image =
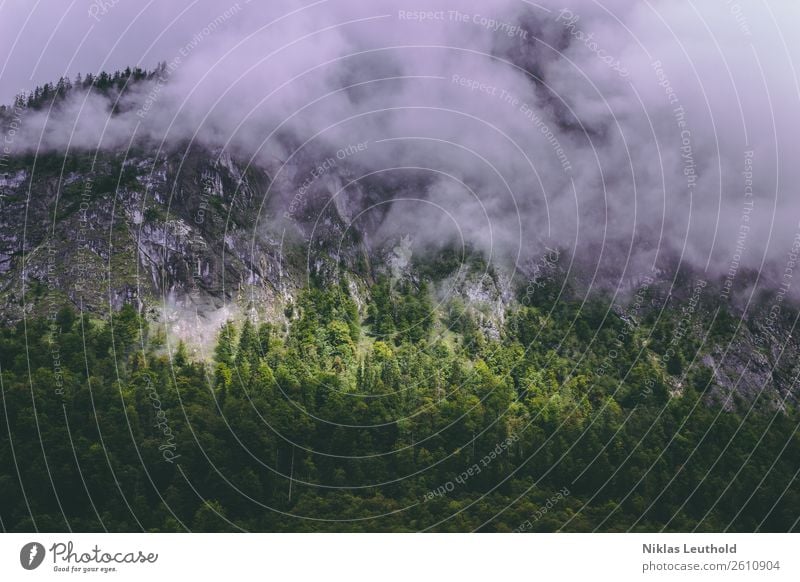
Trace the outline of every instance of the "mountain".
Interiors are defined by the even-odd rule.
[[[750,294],[754,273],[742,273],[731,295],[723,280],[678,263],[590,286],[591,263],[563,248],[539,248],[519,263],[509,256],[488,256],[482,248],[390,227],[390,206],[416,190],[425,177],[412,174],[403,180],[374,177],[355,182],[337,155],[254,163],[244,155],[195,143],[159,144],[133,140],[127,150],[21,150],[3,157],[0,173],[0,282],[3,406],[10,437],[0,448],[5,473],[0,481],[0,513],[6,530],[348,530],[647,530],[792,530],[800,501],[794,482],[798,460],[796,306],[774,286]],[[18,112],[46,110],[76,91],[120,92],[154,77],[143,71],[128,71],[70,85],[49,86],[1,113],[7,135]]]

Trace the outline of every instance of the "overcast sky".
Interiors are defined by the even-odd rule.
[[[123,68],[134,65],[151,67],[161,60],[167,60],[208,23],[237,3],[232,0],[172,0],[166,1],[100,0],[0,0],[0,102],[9,102],[16,93],[65,75]],[[224,25],[232,29],[245,25],[244,19],[229,19]],[[239,5],[244,8],[248,0],[240,0]]]
[[[53,111],[30,112],[15,142],[16,148],[122,148],[134,133],[155,140],[199,140],[261,161],[292,160],[288,169],[304,176],[295,146],[313,159],[308,143],[331,153],[357,141],[376,144],[354,161],[370,172],[397,164],[445,169],[486,196],[481,209],[464,204],[465,190],[451,178],[434,180],[424,195],[457,216],[459,227],[488,248],[508,234],[510,248],[544,233],[563,247],[575,241],[591,249],[619,248],[628,254],[634,245],[644,265],[662,244],[704,268],[713,263],[726,272],[745,225],[748,249],[741,261],[758,269],[765,256],[780,270],[800,233],[800,201],[798,197],[800,128],[800,0],[393,0],[149,0],[0,0],[0,101],[9,102],[15,93],[60,77],[173,61],[193,39],[202,36],[162,87],[155,80],[131,90],[121,114],[100,96],[74,95]],[[408,231],[440,232],[427,205],[412,213],[399,205],[390,223]],[[755,210],[747,209],[745,173],[753,173]],[[485,211],[498,218],[498,227],[490,230],[474,218]],[[316,185],[336,188],[334,172]],[[438,12],[423,21],[414,13],[420,9]],[[449,16],[457,8],[466,19]]]

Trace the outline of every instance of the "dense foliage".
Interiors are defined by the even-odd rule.
[[[212,363],[191,361],[183,345],[171,345],[128,306],[104,323],[62,308],[52,320],[28,321],[0,332],[3,437],[0,441],[0,521],[5,531],[183,531],[261,530],[266,531],[524,531],[792,530],[800,513],[798,415],[795,410],[778,411],[759,402],[737,414],[708,406],[702,397],[712,377],[701,365],[690,365],[696,347],[690,337],[665,358],[679,310],[631,322],[609,311],[605,302],[549,301],[546,289],[507,316],[499,339],[484,333],[464,304],[456,301],[435,310],[424,284],[377,282],[362,318],[345,285],[306,289],[294,310],[288,331],[269,324],[226,324],[220,332]]]

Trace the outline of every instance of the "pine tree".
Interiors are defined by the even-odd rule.
[[[215,349],[215,359],[217,363],[224,364],[229,368],[235,366],[235,353],[236,333],[234,325],[231,321],[227,321],[221,328],[218,337],[217,345]]]
[[[249,319],[246,319],[242,327],[239,339],[235,362],[237,367],[241,367],[244,363],[248,363],[253,366],[257,365],[259,353],[258,346],[258,340],[255,328]]]

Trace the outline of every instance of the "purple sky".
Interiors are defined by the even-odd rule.
[[[16,92],[57,78],[65,73],[71,77],[78,73],[94,72],[103,69],[111,70],[137,64],[148,68],[181,48],[200,29],[236,2],[200,0],[141,1],[123,0],[0,0],[0,101],[8,102]],[[231,20],[232,27],[242,24]],[[247,0],[241,0],[240,5],[244,7]]]
[[[520,223],[526,227],[525,244],[534,236],[593,249],[632,245],[643,266],[654,252],[631,235],[654,237],[699,266],[711,263],[724,273],[733,255],[743,222],[744,169],[753,166],[755,209],[748,219],[747,251],[741,263],[757,266],[766,255],[779,269],[800,227],[800,169],[795,156],[800,147],[800,3],[793,0],[606,0],[495,0],[443,0],[437,3],[396,0],[278,0],[269,2],[181,0],[167,2],[31,0],[0,0],[0,99],[8,102],[16,92],[59,77],[182,58],[167,87],[143,88],[126,114],[108,118],[109,103],[80,97],[49,118],[31,114],[21,132],[43,147],[120,147],[134,131],[152,137],[196,138],[258,156],[261,161],[290,158],[285,141],[274,139],[274,130],[332,152],[353,142],[371,141],[369,152],[352,160],[368,171],[399,163],[427,163],[450,174],[419,194],[452,210],[460,225],[483,245],[514,245]],[[422,214],[406,213],[399,206],[391,224],[432,233],[443,227],[427,208]],[[481,204],[465,203],[464,185],[476,187]],[[492,232],[480,219],[483,212],[501,218]],[[133,113],[148,105],[146,116]]]

